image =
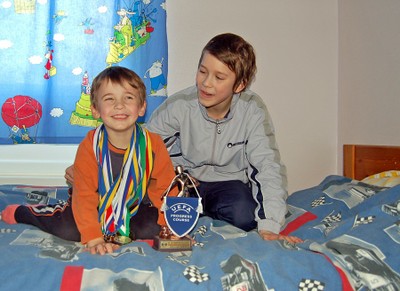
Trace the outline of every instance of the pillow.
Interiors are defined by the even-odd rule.
[[[392,170],[390,171],[386,171],[373,175],[367,177],[362,180],[362,182],[363,182],[373,185],[385,187],[392,187],[400,184],[400,171]]]

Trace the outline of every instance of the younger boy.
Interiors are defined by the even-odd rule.
[[[2,213],[2,218],[5,222],[32,224],[47,232],[68,240],[81,241],[92,254],[101,254],[110,253],[117,249],[119,244],[135,239],[151,239],[160,232],[160,225],[166,225],[164,217],[160,212],[162,201],[161,196],[176,175],[164,143],[159,136],[143,128],[136,122],[139,116],[144,116],[146,108],[146,92],[145,85],[135,72],[123,67],[109,67],[103,71],[94,79],[91,90],[91,109],[94,118],[101,118],[104,124],[89,132],[78,148],[74,164],[74,174],[73,193],[68,203],[49,206],[26,206],[10,205]],[[177,194],[174,188],[172,195]]]

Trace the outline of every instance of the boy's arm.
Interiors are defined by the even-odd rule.
[[[168,99],[162,103],[152,114],[148,122],[144,125],[150,132],[158,134],[164,140],[172,136],[177,132],[179,132],[179,121],[177,120],[178,112],[175,112],[175,108],[174,104]],[[174,98],[173,97],[168,98]]]
[[[165,100],[152,114],[149,121],[144,126],[150,131],[159,135],[164,142],[174,165],[178,165],[180,163],[181,155],[180,136],[182,124],[185,114],[188,114],[186,106],[188,101],[182,98],[182,100],[176,100],[181,95],[173,95]]]
[[[246,154],[250,165],[248,171],[249,178],[252,183],[252,190],[254,199],[259,203],[260,207],[255,213],[255,217],[258,224],[258,230],[269,231],[278,234],[283,223],[287,209],[286,203],[287,193],[287,184],[286,169],[281,160],[279,150],[275,138],[275,131],[267,109],[261,101],[255,107],[254,112],[248,115],[248,124],[251,129],[248,138],[248,142],[246,146]]]
[[[153,161],[154,161],[153,169],[147,191],[149,198],[153,205],[157,208],[159,213],[158,222],[159,225],[166,225],[164,215],[161,211],[161,207],[163,203],[162,195],[165,191],[170,185],[175,176],[175,172],[170,158],[167,150],[160,136],[156,134],[150,132],[154,157]],[[177,187],[174,187],[170,193],[171,196],[175,196],[179,193]]]
[[[98,166],[94,154],[92,146],[92,139],[93,133],[88,133],[88,135],[79,146],[77,152],[74,164],[74,179],[72,199],[72,211],[79,231],[81,235],[81,242],[84,244],[92,240],[103,236],[98,218],[98,212],[97,208],[99,203],[99,196],[97,191],[98,187]]]

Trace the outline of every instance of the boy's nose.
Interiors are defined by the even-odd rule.
[[[123,100],[116,100],[114,104],[114,107],[117,108],[123,108],[124,107],[124,103]]]
[[[211,87],[212,83],[211,78],[208,76],[206,76],[203,80],[202,85],[203,83],[203,86],[207,87]]]

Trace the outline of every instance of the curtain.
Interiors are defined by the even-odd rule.
[[[164,101],[167,95],[167,68],[166,3],[160,0],[120,1],[108,0],[90,1],[62,0],[3,0],[0,4],[0,73],[0,105],[1,109],[0,130],[0,144],[45,143],[60,144],[79,143],[89,130],[99,125],[100,121],[93,118],[90,109],[90,88],[93,78],[104,69],[110,66],[123,66],[134,70],[143,80],[147,89],[147,114],[138,122],[146,122],[154,109]]]

